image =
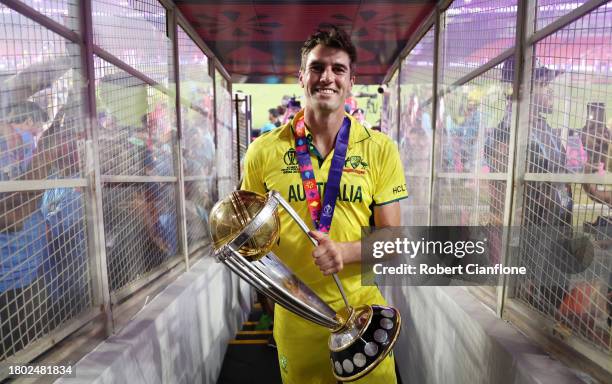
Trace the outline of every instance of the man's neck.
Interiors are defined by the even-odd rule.
[[[318,113],[306,107],[304,114],[304,121],[313,138],[313,144],[324,158],[329,154],[334,146],[336,137],[344,119],[344,112],[340,110],[327,114]]]

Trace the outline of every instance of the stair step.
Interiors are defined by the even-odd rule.
[[[247,321],[242,323],[242,328],[240,329],[244,331],[255,330],[255,327],[258,323],[258,321]]]
[[[249,344],[257,344],[264,345],[268,343],[267,339],[262,340],[260,339],[249,339],[239,340],[233,339],[235,340],[230,340],[228,344],[232,345]]]
[[[235,336],[236,341],[237,340],[245,340],[249,339],[252,340],[259,339],[266,340],[272,335],[272,331],[239,331]]]
[[[271,330],[243,330],[236,333],[239,335],[270,335],[274,332]]]

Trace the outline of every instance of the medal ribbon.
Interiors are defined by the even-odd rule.
[[[347,151],[351,123],[349,118],[345,117],[336,139],[333,156],[325,189],[323,206],[321,200],[317,185],[309,152],[308,145],[308,140],[305,134],[305,125],[303,115],[296,121],[295,132],[295,137],[296,155],[298,162],[301,177],[306,196],[309,211],[314,224],[317,230],[325,233],[329,233],[339,190],[340,181]]]

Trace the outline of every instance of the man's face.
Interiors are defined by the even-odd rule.
[[[536,83],[533,88],[533,104],[537,112],[541,113],[548,114],[552,113],[553,109],[553,102],[554,96],[552,87],[546,83]]]
[[[12,124],[13,128],[23,132],[27,132],[35,136],[42,131],[42,123],[38,122],[34,122],[32,118],[27,118],[24,122],[20,123],[14,123]]]
[[[344,111],[344,101],[350,94],[354,81],[354,77],[351,73],[349,56],[346,52],[342,50],[321,45],[317,45],[306,57],[304,68],[300,71],[299,80],[301,86],[304,90],[306,105],[318,112],[334,112],[340,109]]]

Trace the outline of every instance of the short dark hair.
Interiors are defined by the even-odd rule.
[[[547,85],[551,82],[558,76],[565,72],[561,70],[553,70],[548,68],[544,66],[539,65],[536,59],[532,74],[532,79],[534,84],[539,85]],[[503,62],[501,69],[501,82],[512,83],[514,78],[515,64],[514,56],[511,56]]]
[[[274,118],[275,116],[275,118],[279,116],[279,112],[278,112],[277,108],[271,108],[267,111],[269,111],[269,115],[270,113]]]
[[[24,101],[19,103],[12,105],[8,107],[8,119],[9,123],[16,124],[20,124],[25,122],[30,117],[34,122],[38,122],[42,123],[47,121],[49,117],[46,111],[41,108],[39,104],[29,101]]]
[[[304,69],[306,58],[311,51],[318,45],[322,45],[327,47],[339,49],[345,51],[349,56],[351,73],[353,73],[357,59],[356,49],[351,41],[350,37],[344,30],[332,25],[328,29],[318,30],[305,41],[301,49],[301,70]]]

